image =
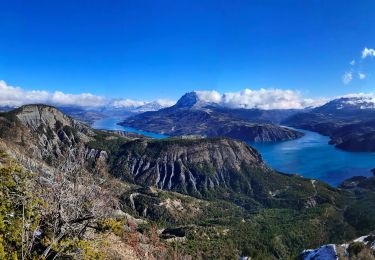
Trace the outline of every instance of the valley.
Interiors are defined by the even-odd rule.
[[[282,172],[293,173],[299,174],[308,178],[318,179],[334,186],[338,185],[343,181],[353,176],[371,176],[370,170],[375,167],[375,154],[371,152],[360,152],[362,153],[344,151],[329,144],[330,138],[319,133],[301,129],[296,130],[305,134],[303,137],[293,140],[278,142],[247,142],[258,150],[268,165]],[[153,138],[167,138],[167,136],[155,133],[140,131],[139,130],[119,125],[122,119],[114,118],[108,118],[97,121],[93,126],[94,128],[110,130],[118,130],[140,134]]]

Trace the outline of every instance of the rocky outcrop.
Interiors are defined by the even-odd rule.
[[[87,148],[85,144],[94,138],[95,134],[93,130],[86,125],[67,116],[57,109],[53,107],[44,105],[26,105],[0,116],[0,136],[9,146],[13,146],[15,151],[21,151],[25,156],[16,156],[20,158],[25,158],[23,161],[27,162],[26,156],[33,160],[40,160],[45,162],[51,166],[57,167],[63,170],[71,170],[80,167],[82,170],[88,159],[93,159],[94,155],[96,160],[106,160],[106,155],[98,151],[94,151]]]
[[[126,144],[122,147],[123,151],[116,161],[113,167],[113,171],[118,175],[139,184],[150,186],[154,186],[161,189],[182,191],[186,193],[200,195],[208,193],[219,188],[229,188],[238,191],[251,192],[252,189],[250,180],[244,176],[244,169],[245,167],[260,171],[270,171],[263,162],[258,152],[244,143],[228,139],[196,139],[177,139],[161,141],[135,141]]]

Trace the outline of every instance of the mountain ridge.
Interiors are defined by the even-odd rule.
[[[302,136],[302,133],[266,122],[254,122],[243,115],[244,110],[235,110],[239,112],[233,117],[229,110],[225,110],[217,105],[206,103],[200,100],[195,92],[189,92],[183,96],[174,106],[166,108],[153,112],[148,112],[127,118],[119,125],[129,126],[134,128],[152,132],[167,134],[172,136],[187,135],[198,135],[210,137],[223,136],[248,141],[262,142],[269,141],[283,141],[297,138]]]
[[[371,152],[375,151],[375,110],[372,103],[366,98],[356,97],[346,97],[333,100],[322,106],[314,109],[306,113],[300,113],[292,116],[283,121],[283,124],[298,128],[315,131],[328,136],[331,138],[330,144],[332,144],[341,149],[350,151],[365,152]]]

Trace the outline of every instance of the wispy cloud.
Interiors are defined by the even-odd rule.
[[[360,80],[361,79],[362,80],[366,78],[366,74],[362,73],[363,72],[358,72],[358,76]]]
[[[216,91],[196,91],[201,101],[215,103],[232,108],[249,108],[270,109],[299,109],[307,107],[323,105],[328,100],[322,99],[304,99],[298,91],[275,89],[261,89],[257,90],[245,89],[238,92],[229,92],[222,94]]]
[[[375,57],[375,49],[369,48],[368,49],[367,47],[363,49],[362,54],[362,59],[364,59],[368,57]]]
[[[146,102],[144,101],[135,100],[127,99],[122,99],[118,100],[115,100],[111,102],[111,105],[116,108],[133,108],[141,106],[146,104]]]
[[[353,74],[350,70],[349,72],[345,72],[343,76],[342,77],[342,82],[345,84],[349,84],[353,79]]]
[[[368,57],[375,57],[375,49],[366,47],[362,50],[361,54],[361,58],[355,59],[354,59],[349,63],[350,65],[349,71],[345,72],[343,76],[342,77],[342,82],[347,85],[348,84],[354,79],[364,80],[366,78],[366,74],[363,72],[358,70],[362,67],[363,61],[365,59]]]

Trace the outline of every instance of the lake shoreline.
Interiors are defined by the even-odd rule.
[[[305,134],[302,137],[292,140],[276,142],[267,142],[263,143],[253,142],[246,142],[258,150],[267,164],[278,171],[290,174],[298,174],[306,178],[317,179],[327,183],[333,186],[337,186],[347,179],[356,176],[363,176],[368,177],[372,176],[371,169],[375,168],[375,153],[361,152],[350,152],[339,149],[329,143],[330,138],[319,133],[302,129],[290,128]],[[92,126],[96,129],[114,130],[134,133],[157,139],[169,138],[166,135],[139,130],[129,127],[125,127],[118,124],[122,120],[119,118],[107,118],[96,121]],[[283,127],[291,128],[286,126]]]

